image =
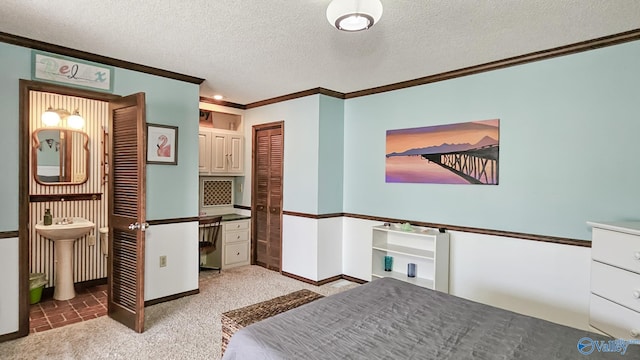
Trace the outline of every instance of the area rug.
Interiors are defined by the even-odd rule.
[[[232,335],[237,331],[242,328],[259,321],[295,308],[323,297],[322,295],[306,289],[303,289],[262,302],[226,312],[221,315],[222,329],[222,339],[221,352],[224,353]]]

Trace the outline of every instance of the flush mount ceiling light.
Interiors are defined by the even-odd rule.
[[[340,30],[352,32],[364,30],[368,29],[378,22],[381,17],[383,10],[380,0],[333,0],[329,5],[326,12],[328,21],[334,26]]]

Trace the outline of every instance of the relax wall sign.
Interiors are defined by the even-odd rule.
[[[96,63],[75,59],[53,54],[32,50],[32,80],[43,81],[102,91],[113,92],[113,67],[103,65]]]

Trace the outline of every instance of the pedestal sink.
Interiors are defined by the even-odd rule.
[[[67,300],[75,297],[75,293],[73,279],[73,243],[79,238],[89,233],[95,227],[94,223],[83,218],[75,217],[71,218],[55,218],[52,225],[44,225],[41,221],[35,225],[36,232],[54,242],[55,269],[55,278],[54,299],[59,300]]]

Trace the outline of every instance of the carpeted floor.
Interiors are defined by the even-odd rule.
[[[107,317],[103,317],[39,333],[31,334],[24,338],[0,343],[0,359],[176,359],[219,359],[221,342],[221,313],[303,289],[308,289],[326,296],[357,286],[353,283],[347,283],[343,280],[318,287],[295,280],[257,266],[246,266],[238,268],[226,270],[219,274],[215,272],[202,272],[200,276],[200,294],[194,295],[145,308],[145,333],[138,334]]]

